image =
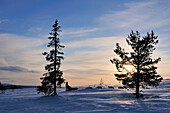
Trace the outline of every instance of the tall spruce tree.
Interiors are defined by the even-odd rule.
[[[48,71],[42,75],[44,76],[40,78],[42,80],[41,84],[43,84],[37,88],[38,93],[44,93],[50,95],[57,95],[56,90],[56,86],[62,87],[61,86],[61,84],[64,83],[63,73],[60,69],[61,61],[62,60],[64,59],[63,55],[65,54],[60,50],[65,47],[60,44],[60,39],[58,38],[61,26],[58,25],[58,20],[56,20],[51,31],[51,33],[48,33],[52,36],[48,37],[48,38],[50,41],[47,46],[52,48],[49,53],[45,52],[42,54],[45,55],[46,59],[46,60],[50,63],[45,66],[45,70]]]
[[[142,37],[138,31],[136,31],[136,33],[132,31],[126,40],[128,44],[129,45],[130,45],[133,51],[131,52],[127,52],[119,46],[119,43],[116,44],[116,49],[113,51],[119,56],[119,60],[118,58],[111,59],[111,63],[115,64],[116,68],[117,68],[118,72],[115,76],[117,80],[122,82],[122,84],[126,86],[128,88],[136,88],[136,98],[139,98],[140,96],[140,85],[143,89],[144,88],[148,86],[158,86],[160,82],[161,82],[163,78],[159,75],[158,75],[156,71],[157,67],[155,66],[154,65],[158,63],[161,59],[162,58],[152,59],[151,56],[155,48],[154,46],[158,43],[157,36],[155,36],[153,30],[151,33],[147,33],[147,35]],[[128,69],[127,66],[131,66],[131,70]]]

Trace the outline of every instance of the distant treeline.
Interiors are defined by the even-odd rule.
[[[0,88],[1,92],[3,92],[8,89],[17,89],[30,88],[37,88],[37,86],[28,86],[20,85],[16,85],[6,84],[8,85],[4,84],[6,85],[1,84],[1,81],[0,83]]]
[[[6,89],[17,89],[30,88],[37,88],[37,86],[28,86],[16,85],[8,85],[6,86],[2,86]]]

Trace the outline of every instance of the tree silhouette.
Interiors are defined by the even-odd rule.
[[[0,87],[1,93],[5,93],[6,88],[1,84],[1,80],[0,83]]]
[[[159,75],[158,75],[156,71],[157,67],[155,66],[154,65],[158,63],[161,59],[162,58],[152,59],[151,56],[155,48],[154,46],[158,43],[157,36],[155,36],[153,30],[151,33],[147,33],[147,35],[142,37],[138,31],[135,33],[132,31],[126,40],[128,44],[129,45],[130,45],[133,51],[134,52],[127,52],[119,46],[119,43],[116,44],[116,48],[114,51],[120,58],[121,59],[115,58],[110,61],[117,67],[118,72],[115,76],[117,80],[122,82],[122,84],[126,86],[128,88],[136,88],[136,98],[139,98],[140,96],[139,90],[141,85],[143,89],[144,88],[148,86],[158,86],[160,82],[161,82],[163,78]],[[128,69],[127,66],[131,66],[131,70]]]
[[[40,92],[50,95],[53,91],[53,95],[57,95],[56,90],[56,85],[60,87],[62,86],[60,85],[64,82],[63,73],[60,69],[61,61],[62,60],[64,59],[63,55],[65,54],[61,51],[64,46],[60,45],[60,39],[58,38],[61,26],[58,25],[58,20],[56,20],[53,26],[52,32],[48,34],[52,35],[49,37],[48,38],[50,41],[47,46],[47,47],[51,47],[53,48],[48,54],[47,52],[41,53],[46,56],[46,61],[47,61],[50,63],[45,66],[45,70],[48,71],[42,75],[44,76],[40,78],[42,80],[41,84],[43,84],[37,88],[38,93],[42,93]]]

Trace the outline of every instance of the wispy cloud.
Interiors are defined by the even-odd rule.
[[[28,32],[32,34],[33,32],[33,34],[37,33],[38,34],[43,32],[45,30],[41,27],[32,27],[28,29]]]
[[[95,32],[99,30],[99,28],[87,28],[83,27],[81,28],[71,28],[63,30],[62,35],[65,35],[63,36],[67,35],[71,35],[72,37],[83,36],[88,35],[88,33],[90,33]]]
[[[35,38],[22,36],[11,34],[0,34],[0,52],[1,50],[0,59],[0,77],[3,78],[8,78],[12,79],[18,83],[23,84],[27,83],[28,84],[39,84],[39,78],[43,72],[45,62],[44,58],[41,53],[47,50],[45,46],[43,46],[47,41],[46,42],[46,38]],[[22,82],[26,80],[28,81],[26,82]],[[33,80],[33,79],[37,79],[38,80]],[[31,81],[28,80],[32,79],[31,80]]]
[[[0,24],[8,21],[8,19],[0,19]]]
[[[114,42],[115,41],[117,40],[118,41],[122,40],[122,37],[98,37],[94,38],[90,38],[82,40],[78,41],[80,40],[76,41],[74,41],[66,43],[64,43],[69,49],[69,47],[72,48],[76,48],[87,47],[91,47],[100,49],[104,48],[102,49],[107,49],[111,47]]]
[[[67,43],[63,44],[66,45],[65,52],[70,54],[65,55],[65,60],[63,61],[62,68],[64,72],[64,75],[67,80],[69,80],[72,85],[76,85],[77,82],[82,85],[89,84],[97,83],[101,77],[102,78],[103,78],[106,83],[115,83],[116,81],[114,77],[114,75],[117,71],[114,65],[111,64],[110,59],[111,59],[118,56],[112,51],[115,49],[115,45],[116,43],[120,43],[121,47],[126,49],[124,50],[129,51],[131,51],[131,49],[127,44],[125,38],[127,38],[127,36],[123,36],[125,37],[101,37],[89,39],[85,39],[80,41],[74,41]],[[156,50],[153,55],[154,55],[153,58],[156,58],[161,57],[163,61],[159,64],[158,73],[162,75],[164,76],[162,77],[168,77],[170,73],[166,71],[165,72],[162,70],[168,70],[169,66],[168,63],[170,63],[169,60],[165,60],[166,56],[162,51]],[[78,81],[77,78],[81,78]]]
[[[129,2],[125,4],[124,5],[122,10],[109,12],[106,14],[96,19],[96,23],[97,21],[99,23],[99,27],[109,31],[113,31],[113,33],[122,36],[122,34],[127,34],[132,30],[137,30],[142,34],[140,35],[144,35],[152,30],[154,30],[159,37],[158,36],[158,40],[161,42],[156,46],[156,50],[153,55],[154,58],[160,57],[163,59],[162,60],[159,64],[158,73],[163,75],[164,77],[168,77],[170,73],[166,71],[170,68],[169,63],[170,63],[169,59],[170,59],[169,55],[170,53],[169,51],[170,47],[169,42],[170,32],[170,16],[169,12],[170,8],[170,4],[169,0],[162,1],[156,0],[151,0],[149,1],[135,1]],[[122,45],[125,45],[123,44],[119,43]]]
[[[15,83],[16,81],[11,79],[7,77],[8,78],[1,78],[0,76],[0,80],[4,82],[2,83]]]
[[[3,66],[7,66],[8,64],[4,58],[0,58],[0,66],[3,65]]]
[[[91,84],[98,83],[101,78],[107,83],[112,83],[116,81],[114,78],[114,73],[116,73],[115,67],[110,63],[110,59],[116,56],[113,51],[115,47],[115,43],[120,43],[121,47],[128,51],[131,49],[126,45],[125,39],[129,33],[131,29],[135,30],[139,30],[142,35],[151,30],[156,30],[156,34],[160,35],[159,36],[160,42],[157,47],[154,57],[160,56],[162,58],[162,62],[159,65],[159,70],[160,74],[164,74],[165,76],[169,76],[170,72],[165,71],[169,69],[170,60],[169,59],[169,54],[170,45],[169,47],[170,25],[170,17],[169,13],[170,7],[170,2],[167,0],[163,1],[155,0],[148,1],[138,1],[126,3],[122,6],[121,10],[111,11],[99,17],[96,17],[94,26],[89,26],[83,27],[63,28],[63,32],[61,33],[61,37],[64,37],[65,43],[62,45],[65,45],[64,51],[65,55],[65,59],[62,63],[62,69],[64,72],[64,77],[73,85],[86,85]],[[19,83],[23,83],[23,80],[30,84],[39,84],[40,82],[39,77],[41,76],[40,72],[44,72],[44,65],[47,63],[41,53],[50,50],[44,46],[48,43],[47,36],[39,38],[35,38],[22,36],[11,34],[0,34],[0,71],[0,78],[9,78]],[[28,33],[35,35],[38,37],[37,33],[42,34],[47,31],[40,25],[31,27],[28,31]],[[7,21],[2,19],[0,23]],[[31,71],[39,72],[39,73],[35,73]]]
[[[169,22],[170,18],[169,12],[170,8],[170,4],[166,2],[159,1],[155,0],[156,1],[152,1],[134,2],[126,3],[124,7],[125,7],[125,9],[121,11],[114,11],[110,13],[104,15],[96,19],[96,21],[100,23],[103,27],[113,28],[119,30],[126,30],[124,29],[130,30],[132,29],[141,31],[142,30],[147,31],[145,30],[150,30],[158,28],[165,26],[169,26],[170,24]]]
[[[46,51],[46,47],[42,46],[43,45],[46,43],[46,39],[41,38],[35,38],[20,36],[12,34],[0,34],[0,49],[1,53],[0,57],[2,62],[5,62],[10,65],[16,65],[16,64],[20,65],[24,63],[25,64],[29,64],[34,63],[38,61],[40,62],[42,57],[38,57],[43,55],[40,54],[44,51],[42,50],[45,49]]]
[[[18,72],[22,72],[35,73],[40,73],[38,71],[30,70],[27,69],[22,67],[16,66],[2,66],[4,67],[0,66],[0,71],[5,71]]]
[[[65,53],[70,53],[65,56],[65,59],[62,64],[62,69],[64,72],[64,76],[66,79],[66,80],[70,81],[70,84],[75,85],[78,83],[79,85],[83,85],[94,84],[99,82],[102,77],[106,84],[107,83],[113,83],[117,81],[114,78],[114,74],[116,71],[114,65],[111,64],[110,59],[115,55],[113,51],[116,42],[122,42],[124,45],[123,47],[126,47],[123,40],[122,39],[121,37],[97,37],[99,38],[86,39],[79,41],[74,41],[67,43],[63,44],[66,46],[65,51],[64,49]],[[77,78],[80,78],[78,82]]]

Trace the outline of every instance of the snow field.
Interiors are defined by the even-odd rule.
[[[85,87],[80,87],[79,90],[65,92],[65,88],[58,88],[57,91],[59,95],[60,96],[53,96],[49,97],[42,94],[37,94],[36,89],[37,88],[34,88],[16,89],[13,93],[12,90],[7,90],[5,94],[0,94],[0,113],[144,113],[170,113],[170,79],[166,79],[156,88],[147,89],[143,90],[144,97],[137,99],[135,97],[132,93],[134,91],[128,91],[125,89],[117,89],[119,88],[111,89],[107,88],[99,89],[94,88],[92,89],[85,89]]]

